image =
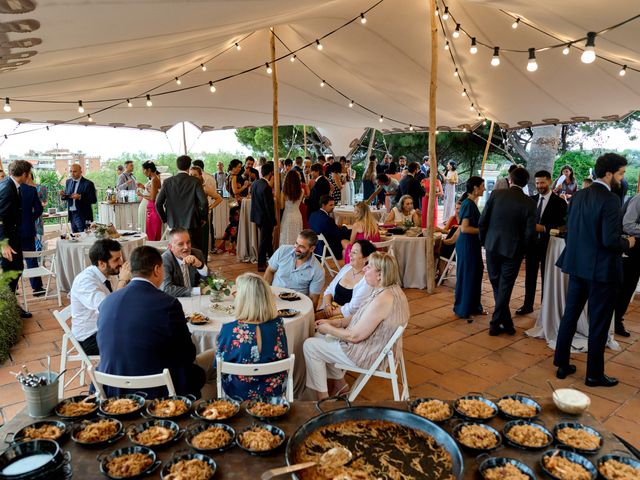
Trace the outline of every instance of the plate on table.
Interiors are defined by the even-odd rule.
[[[296,301],[301,299],[301,298],[297,293],[293,292],[283,292],[279,294],[279,298],[283,300],[290,301]]]
[[[283,318],[290,318],[295,316],[299,314],[300,312],[299,310],[293,309],[279,309],[277,313],[279,314],[277,315]]]
[[[195,312],[190,314],[189,313],[186,317],[186,318],[191,324],[196,325],[203,325],[209,323],[210,319],[201,313]]]

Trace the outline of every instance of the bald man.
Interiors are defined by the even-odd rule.
[[[73,233],[82,232],[86,229],[86,222],[93,222],[93,217],[92,204],[97,203],[96,192],[93,182],[83,177],[81,165],[76,163],[70,166],[69,170],[70,174],[70,178],[66,181],[65,189],[61,194],[61,199],[67,201],[68,205],[68,217]]]

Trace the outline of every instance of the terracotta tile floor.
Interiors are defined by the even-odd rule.
[[[453,289],[445,284],[433,295],[427,295],[425,291],[411,289],[405,290],[411,307],[412,317],[404,338],[404,351],[412,397],[425,396],[452,398],[470,391],[481,391],[491,396],[521,391],[534,395],[550,395],[547,379],[557,386],[572,386],[588,393],[592,400],[591,411],[611,430],[636,445],[640,445],[640,417],[637,413],[640,404],[640,301],[631,304],[625,322],[632,335],[630,339],[621,339],[622,350],[618,352],[607,350],[607,373],[617,376],[622,384],[610,389],[585,387],[584,382],[586,354],[572,355],[578,367],[578,374],[562,381],[555,378],[552,357],[553,353],[543,340],[526,338],[522,332],[534,324],[538,311],[523,317],[516,317],[517,336],[488,337],[488,317],[477,318],[472,325],[456,318],[451,311]],[[34,317],[25,321],[22,339],[11,351],[11,358],[0,367],[0,407],[4,422],[13,417],[23,406],[23,393],[10,372],[25,364],[34,372],[46,368],[46,355],[52,355],[54,367],[59,364],[61,330],[50,312],[57,308],[53,301],[35,303],[32,309]],[[256,266],[237,263],[235,256],[217,255],[210,263],[210,267],[221,268],[229,279],[245,271],[256,271]],[[391,389],[387,381],[372,379],[360,395],[367,400],[391,399]],[[522,273],[515,289],[511,305],[513,311],[522,304],[524,292]],[[483,286],[483,303],[491,309],[493,302],[488,279]],[[82,390],[76,380],[75,389],[67,391],[69,395]]]

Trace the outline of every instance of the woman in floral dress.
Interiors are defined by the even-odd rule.
[[[235,321],[224,324],[217,338],[217,354],[226,362],[245,364],[268,363],[288,358],[287,342],[283,320],[277,315],[270,286],[258,274],[246,273],[239,276],[236,281],[237,293],[235,300]],[[262,396],[270,397],[284,395],[286,388],[286,371],[272,375],[248,376],[222,375],[222,386],[226,395],[246,399],[252,399]]]

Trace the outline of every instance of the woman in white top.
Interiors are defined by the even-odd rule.
[[[303,228],[303,221],[300,209],[300,204],[304,196],[300,175],[296,170],[290,170],[284,179],[281,196],[281,204],[284,204],[284,212],[281,221],[279,243],[281,245],[294,245],[298,235]]]
[[[364,280],[364,268],[370,255],[376,251],[376,247],[370,242],[366,240],[357,240],[353,245],[350,252],[350,263],[345,265],[337,274],[324,292],[322,308],[316,312],[316,320],[339,316],[349,318],[354,315],[362,303],[371,293],[372,289]]]
[[[455,214],[455,206],[456,186],[458,182],[458,175],[456,171],[456,162],[450,160],[447,165],[447,172],[444,184],[444,205],[443,218],[447,219]]]
[[[397,225],[403,225],[408,221],[412,221],[414,226],[421,226],[420,211],[414,208],[412,196],[408,195],[403,195],[396,206],[390,211],[384,223],[393,223]]]

